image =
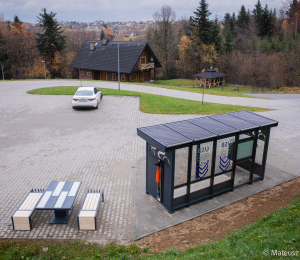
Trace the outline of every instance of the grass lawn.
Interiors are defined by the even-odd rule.
[[[158,95],[149,94],[137,92],[128,91],[124,91],[118,92],[118,90],[101,88],[103,95],[110,95],[133,96],[140,96],[140,109],[142,112],[156,114],[216,114],[237,111],[242,110],[246,110],[254,112],[263,111],[268,111],[268,109],[258,108],[253,107],[239,106],[219,104],[204,102],[203,106],[200,101],[195,101],[169,97]],[[29,91],[28,93],[32,94],[49,95],[73,95],[78,87],[52,87],[48,88],[42,88]]]
[[[300,198],[292,204],[272,213],[249,226],[230,234],[226,237],[216,242],[191,248],[184,251],[177,251],[171,248],[158,254],[148,252],[147,248],[142,249],[134,245],[128,247],[111,244],[104,246],[99,245],[82,241],[68,242],[57,242],[41,241],[37,242],[29,240],[16,241],[6,240],[0,240],[0,259],[86,259],[184,259],[278,259],[283,259],[287,253],[294,254],[294,257],[286,257],[290,259],[299,259],[300,253]]]
[[[204,93],[207,94],[223,96],[246,97],[251,97],[253,96],[243,95],[244,94],[300,94],[300,87],[297,91],[292,88],[282,87],[284,88],[268,90],[259,88],[260,89],[250,87],[242,86],[227,85],[223,87],[217,87],[209,89],[204,88]],[[196,84],[194,80],[184,79],[175,79],[171,80],[159,80],[148,84],[154,86],[171,89],[173,89],[192,92],[201,93],[203,92],[203,88],[197,87],[192,87]],[[138,83],[141,84],[143,83]]]

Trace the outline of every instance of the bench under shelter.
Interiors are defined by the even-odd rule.
[[[210,198],[226,191],[231,191],[240,185],[251,184],[255,181],[264,179],[268,148],[271,128],[278,126],[278,121],[244,110],[242,111],[220,114],[180,121],[138,128],[136,133],[146,141],[146,193],[151,195],[161,203],[172,214],[174,210],[184,207],[188,207],[193,203]]]

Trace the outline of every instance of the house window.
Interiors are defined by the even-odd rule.
[[[116,73],[112,73],[112,80],[116,80]]]
[[[144,72],[141,72],[140,74],[140,78],[143,78],[144,76]]]
[[[142,56],[140,60],[141,64],[146,64],[146,57],[144,56],[143,58]]]
[[[121,81],[125,81],[125,74],[121,74]]]
[[[90,72],[87,72],[87,76],[90,76]]]
[[[80,74],[83,75],[84,75],[84,71],[81,71]]]
[[[130,80],[132,81],[136,81],[137,77],[137,75],[138,74],[134,73],[130,75]]]

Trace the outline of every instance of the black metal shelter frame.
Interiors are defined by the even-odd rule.
[[[244,110],[236,112],[221,114],[140,128],[137,129],[137,134],[147,142],[146,147],[146,193],[157,199],[172,213],[177,209],[183,207],[188,207],[193,203],[206,199],[227,191],[232,191],[235,187],[245,184],[250,184],[254,181],[264,179],[270,133],[270,128],[278,125],[277,121],[262,116],[248,111]],[[156,176],[157,166],[161,169],[160,183],[156,183]]]

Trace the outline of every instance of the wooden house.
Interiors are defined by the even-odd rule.
[[[118,81],[118,41],[110,41],[107,39],[93,41],[89,40],[85,42],[72,62],[70,68],[78,69],[77,70],[78,79],[85,79],[111,81]],[[119,43],[120,75],[120,82],[141,82],[150,81],[151,77],[151,71],[154,70],[154,80],[155,78],[155,69],[162,66],[147,42],[120,41]]]
[[[200,87],[202,86],[210,88],[213,87],[225,85],[225,77],[227,77],[227,75],[219,72],[216,72],[218,71],[213,69],[209,69],[197,74],[192,75],[195,77],[196,85],[197,86],[199,85]],[[198,82],[199,79],[199,83]]]

